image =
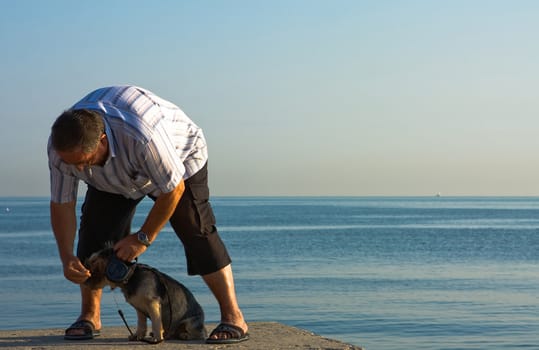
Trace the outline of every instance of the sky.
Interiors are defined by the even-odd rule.
[[[539,2],[514,0],[391,1],[387,0],[271,0],[188,1],[184,0],[103,0],[83,1],[61,0],[0,0],[0,124],[0,196],[46,196],[50,193],[46,146],[51,124],[62,111],[96,88],[117,84],[139,85],[178,105],[204,130],[209,146],[209,171],[211,194],[217,196],[431,196],[438,193],[449,196],[539,196],[539,39]]]

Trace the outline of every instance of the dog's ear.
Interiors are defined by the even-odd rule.
[[[89,270],[91,270],[90,261],[90,259],[88,258],[83,261],[85,262],[82,262],[84,267]]]
[[[102,250],[93,254],[86,260],[84,265],[91,271],[91,277],[84,283],[92,288],[102,288],[106,284],[105,273],[106,268],[108,259],[102,255]]]
[[[99,259],[96,263],[96,273],[100,275],[98,276],[104,276],[107,267],[108,261],[108,259]]]

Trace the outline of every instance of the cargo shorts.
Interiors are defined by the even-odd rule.
[[[206,275],[217,271],[231,263],[231,259],[224,244],[217,231],[215,217],[209,199],[207,163],[202,169],[185,181],[185,190],[170,220],[171,227],[183,244],[187,263],[187,270],[189,275]],[[93,253],[105,247],[107,242],[117,242],[131,233],[131,223],[135,213],[136,207],[142,199],[133,200],[118,194],[114,194],[101,191],[89,185],[82,208],[77,249],[77,255],[82,262]]]

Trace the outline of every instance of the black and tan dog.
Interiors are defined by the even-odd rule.
[[[207,338],[204,326],[204,314],[202,308],[193,295],[186,287],[169,276],[149,266],[136,263],[125,263],[116,259],[112,247],[108,247],[94,254],[84,263],[92,274],[86,283],[93,288],[102,288],[108,284],[111,288],[120,288],[125,296],[126,301],[136,309],[138,321],[136,333],[129,337],[130,340],[141,340],[151,343],[158,343],[166,339],[195,340]],[[147,318],[150,318],[152,325],[152,332],[147,337]],[[118,265],[120,270],[125,269],[118,274]]]

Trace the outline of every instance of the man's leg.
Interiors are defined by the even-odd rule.
[[[235,291],[233,275],[231,266],[230,264],[216,272],[201,276],[216,298],[219,304],[221,315],[221,323],[231,324],[241,328],[247,334],[248,328],[238,304]],[[230,335],[226,332],[221,333],[214,333],[211,338],[214,339],[227,339]]]
[[[92,322],[94,325],[96,330],[100,330],[102,326],[101,324],[100,309],[100,305],[102,293],[102,289],[92,289],[84,285],[80,285],[81,295],[81,312],[80,316],[78,320],[86,320]],[[80,330],[75,330],[69,334],[71,334],[79,332],[80,335]]]
[[[136,206],[141,200],[131,200],[119,195],[103,192],[89,186],[85,200],[82,206],[82,214],[80,223],[78,247],[77,248],[77,255],[83,263],[92,253],[104,248],[107,242],[115,242],[129,234],[131,230],[131,221],[135,213]],[[84,320],[92,322],[96,330],[101,330],[100,306],[102,293],[102,289],[91,289],[83,284],[80,285],[81,299],[81,313],[77,320]],[[66,335],[72,336],[84,334],[84,329],[71,329],[66,331]]]
[[[185,250],[189,275],[201,275],[219,303],[221,314],[221,322],[239,327],[246,333],[248,328],[238,304],[236,296],[230,258],[225,246],[217,232],[215,218],[209,200],[209,190],[207,184],[207,170],[206,166],[186,181],[185,191],[170,221],[171,225],[183,244]],[[213,338],[226,339],[229,335],[225,332],[214,334]]]

